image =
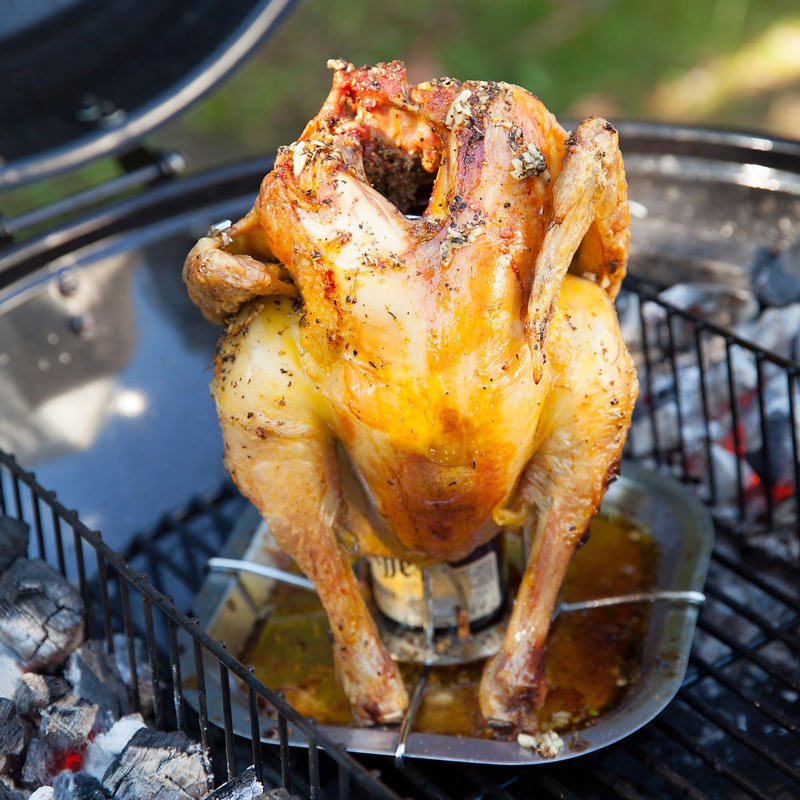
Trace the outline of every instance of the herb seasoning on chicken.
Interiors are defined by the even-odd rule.
[[[351,567],[353,555],[396,558],[420,564],[459,561],[496,536],[501,527],[536,521],[536,535],[501,650],[484,667],[479,700],[484,716],[535,734],[537,709],[545,701],[544,656],[550,618],[566,568],[616,471],[638,389],[635,371],[619,332],[613,301],[625,272],[629,237],[627,189],[615,128],[600,118],[589,118],[569,137],[539,100],[521,88],[502,83],[443,79],[408,87],[401,62],[358,68],[336,60],[332,92],[295,144],[281,149],[251,212],[232,226],[200,240],[188,256],[183,273],[192,297],[209,319],[226,323],[212,386],[225,442],[226,465],[239,489],[258,506],[277,542],[313,581],[331,623],[338,676],[357,719],[364,723],[397,721],[409,702],[399,671],[382,644]],[[407,216],[421,200],[426,207],[418,220]]]

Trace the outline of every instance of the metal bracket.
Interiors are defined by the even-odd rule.
[[[12,218],[7,218],[0,215],[0,243],[6,243],[22,232],[64,216],[76,216],[79,212],[122,193],[145,186],[176,175],[184,170],[186,163],[184,158],[177,152],[166,150],[154,151],[144,147],[139,147],[118,157],[117,161],[124,171],[121,175],[45,206],[24,213]]]

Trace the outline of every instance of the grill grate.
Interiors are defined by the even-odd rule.
[[[658,297],[658,286],[634,275],[628,275],[619,302],[624,335],[637,358],[642,390],[625,454],[645,464],[665,469],[681,480],[694,484],[721,524],[777,551],[782,543],[789,555],[798,560],[797,530],[800,519],[800,455],[797,408],[800,403],[800,363],[771,352]]]
[[[161,727],[179,727],[200,740],[211,756],[220,782],[252,765],[267,785],[286,786],[305,797],[424,797],[439,800],[539,797],[588,800],[612,798],[757,798],[787,800],[800,794],[800,580],[796,566],[776,563],[742,546],[743,540],[796,536],[800,491],[796,409],[800,366],[660,300],[653,285],[630,276],[620,300],[620,315],[639,365],[643,391],[629,442],[628,456],[674,474],[693,485],[716,515],[717,539],[707,587],[708,602],[700,614],[689,669],[677,699],[651,724],[619,744],[575,761],[526,769],[411,761],[397,771],[386,758],[364,757],[358,762],[331,744],[178,609],[188,608],[202,580],[204,560],[219,551],[245,503],[229,483],[210,496],[197,497],[132,540],[124,561],[9,456],[0,451],[0,511],[31,521],[39,554],[79,584],[87,603],[89,629],[114,647],[113,631],[124,631],[135,685],[132,636],[146,640],[154,686],[156,723]],[[179,660],[180,633],[190,635],[202,690],[202,651],[213,653],[226,688],[228,676],[245,683],[250,693],[251,719],[256,730],[260,697],[280,710],[278,748],[236,740],[227,714],[221,729],[209,722],[202,700],[198,716],[183,703]],[[285,737],[288,724],[302,731],[313,746],[306,752],[289,751]],[[783,437],[775,437],[775,398],[783,402]],[[775,459],[779,447],[789,452],[789,459]],[[74,551],[63,544],[71,529]]]
[[[213,764],[220,783],[232,778],[253,763],[256,777],[270,785],[296,786],[307,798],[322,798],[318,749],[322,749],[338,771],[338,784],[344,797],[349,797],[351,785],[362,796],[397,800],[398,796],[343,750],[328,741],[326,737],[226,651],[224,645],[209,638],[193,618],[188,617],[156,585],[172,589],[176,576],[187,587],[202,575],[199,570],[194,574],[171,560],[155,569],[155,585],[103,542],[100,535],[84,526],[76,512],[66,508],[11,456],[0,450],[0,512],[28,521],[34,529],[39,557],[52,563],[51,552],[64,553],[64,528],[71,528],[74,542],[74,564],[58,561],[63,575],[76,576],[86,607],[86,631],[105,640],[107,651],[115,652],[114,631],[124,631],[136,707],[141,706],[135,688],[134,638],[139,634],[145,639],[152,682],[155,724],[161,729],[179,729],[201,742]],[[260,741],[253,748],[248,761],[237,760],[230,716],[229,680],[238,680],[248,687],[252,724],[258,729],[258,698],[272,706],[279,716],[280,749],[278,767],[266,766]],[[186,510],[161,521],[152,540],[181,545],[184,553],[204,550],[203,538],[189,531],[188,522],[205,514],[219,533],[225,515],[222,506],[232,493],[230,487],[215,498],[196,499]],[[212,739],[212,730],[205,708],[203,652],[210,653],[219,666],[227,706],[222,734],[225,759],[221,767],[219,760],[220,747]],[[178,630],[189,636],[195,655],[201,711],[198,719],[191,719],[184,702],[180,672]],[[287,734],[288,724],[305,735],[308,745],[308,768],[304,775],[294,760],[289,765]],[[97,567],[97,579],[89,582],[86,551],[94,553]],[[51,509],[52,527],[41,513],[42,502]],[[112,605],[110,584],[116,588],[120,602]],[[149,546],[141,546],[141,553],[153,554]]]

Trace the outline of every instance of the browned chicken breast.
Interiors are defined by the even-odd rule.
[[[565,571],[616,471],[638,389],[634,367],[619,332],[613,301],[625,272],[629,237],[627,189],[615,128],[600,118],[588,119],[569,137],[536,97],[511,84],[441,79],[408,87],[401,62],[357,69],[344,62],[330,62],[335,74],[331,94],[295,144],[281,148],[251,212],[227,230],[199,241],[186,260],[184,275],[192,297],[209,319],[226,322],[212,386],[225,442],[226,465],[239,489],[258,506],[277,541],[313,581],[330,619],[338,674],[357,717],[365,723],[399,720],[408,702],[403,683],[376,630],[351,569],[355,539],[359,555],[390,555],[419,562],[460,560],[508,526],[536,522],[536,536],[501,651],[486,664],[481,689],[483,715],[532,731],[545,694],[543,661],[550,618]]]

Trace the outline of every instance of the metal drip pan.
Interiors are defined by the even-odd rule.
[[[582,746],[579,753],[565,747],[555,759],[546,759],[514,742],[411,732],[406,744],[405,757],[477,763],[514,765],[542,763],[568,759],[600,749],[635,732],[662,711],[678,691],[684,676],[699,608],[689,603],[659,602],[651,610],[642,656],[641,675],[620,704],[596,718],[594,724],[579,731]],[[601,511],[632,521],[652,535],[660,551],[654,590],[702,591],[713,545],[713,527],[707,510],[687,489],[662,475],[625,465],[619,480],[607,492]],[[265,606],[276,581],[247,573],[222,574],[214,571],[207,576],[193,604],[201,626],[213,637],[224,641],[230,652],[241,653],[259,620],[259,610]],[[397,726],[362,728],[322,725],[318,727],[333,741],[354,752],[394,756],[399,733]],[[220,556],[270,564],[273,552],[256,533],[260,520],[254,512],[234,531]],[[233,682],[230,687],[233,732],[248,739],[251,735],[248,693]],[[223,725],[223,700],[219,672],[210,661],[205,667],[206,699],[210,721]],[[184,646],[181,664],[185,699],[198,709],[197,674],[191,646]],[[261,740],[278,744],[278,733],[274,719],[261,715]],[[289,733],[290,744],[307,747],[306,737]]]

